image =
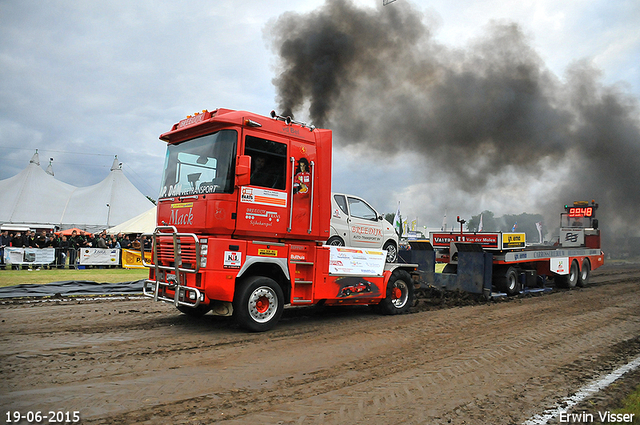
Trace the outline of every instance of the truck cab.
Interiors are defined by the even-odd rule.
[[[159,136],[167,145],[161,189],[157,205],[157,228],[149,236],[153,242],[149,276],[144,285],[144,294],[156,300],[173,303],[182,313],[198,317],[211,311],[220,315],[232,315],[241,326],[252,331],[267,331],[278,322],[285,304],[295,306],[323,303],[327,305],[376,305],[383,314],[397,314],[406,312],[414,299],[409,266],[397,264],[387,267],[385,250],[329,246],[332,197],[331,190],[332,134],[330,130],[316,128],[273,113],[268,117],[243,111],[218,109],[195,114],[173,125],[170,131]],[[348,207],[352,216],[362,214],[376,236],[381,221],[374,209],[354,197],[365,208]],[[388,251],[397,252],[397,245],[385,245]]]
[[[397,262],[398,246],[398,236],[390,223],[363,199],[357,196],[338,193],[332,193],[331,236],[327,242],[328,245],[381,249],[387,251],[387,262]]]

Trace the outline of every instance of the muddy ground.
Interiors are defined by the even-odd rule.
[[[50,423],[50,412],[77,412],[84,424],[226,423],[235,424],[519,424],[551,407],[589,382],[640,356],[640,266],[604,266],[593,273],[590,287],[492,302],[450,298],[422,300],[405,316],[378,316],[367,308],[300,308],[286,310],[282,321],[270,332],[257,334],[245,333],[229,319],[209,315],[197,320],[179,313],[173,306],[137,298],[85,298],[39,301],[6,301],[0,304],[0,380],[0,414],[6,423],[8,412],[43,412],[43,423]],[[594,413],[611,409],[640,381],[638,369],[578,406],[579,410]]]

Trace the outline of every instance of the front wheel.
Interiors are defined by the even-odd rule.
[[[200,304],[195,308],[183,305],[177,305],[177,309],[188,316],[196,318],[200,318],[210,311],[210,305]]]
[[[392,274],[387,284],[386,296],[377,306],[377,310],[382,314],[389,315],[402,314],[408,312],[414,301],[414,283],[409,273],[403,270],[396,269]]]
[[[282,314],[284,305],[284,297],[283,292],[279,285],[273,280],[269,278],[260,276],[255,276],[246,279],[240,283],[233,301],[234,317],[237,323],[242,327],[250,331],[257,332],[262,332],[273,328],[279,320]]]

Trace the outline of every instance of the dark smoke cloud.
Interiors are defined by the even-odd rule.
[[[558,205],[575,200],[597,199],[607,212],[608,221],[640,227],[640,220],[636,210],[640,205],[640,133],[638,101],[619,88],[603,86],[598,72],[585,63],[579,62],[572,66],[564,80],[550,73],[517,24],[491,22],[484,36],[475,40],[465,49],[449,49],[435,41],[420,12],[405,1],[373,10],[359,8],[346,0],[328,0],[323,6],[309,14],[286,13],[272,24],[268,36],[279,57],[279,73],[274,80],[281,114],[307,113],[316,126],[333,128],[336,143],[359,145],[385,153],[412,152],[423,156],[426,163],[447,174],[457,187],[470,193],[495,189],[488,184],[495,177],[515,172],[524,182],[549,169],[569,169],[569,174],[537,202],[541,209],[549,208],[557,218]]]

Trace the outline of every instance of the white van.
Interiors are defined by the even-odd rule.
[[[332,193],[332,204],[331,235],[326,245],[360,247],[387,250],[387,262],[397,262],[398,246],[398,236],[390,223],[380,215],[366,201],[356,196],[337,193]]]

